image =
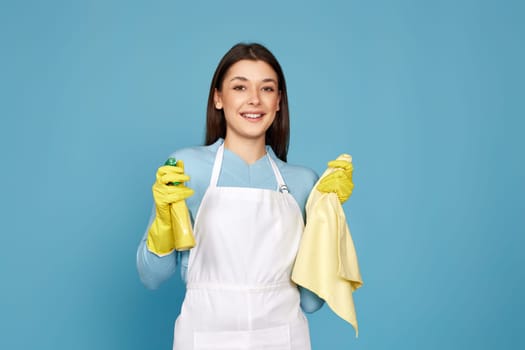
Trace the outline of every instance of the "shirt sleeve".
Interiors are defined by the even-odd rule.
[[[298,286],[300,294],[300,305],[302,310],[306,313],[312,313],[320,309],[324,304],[324,300],[316,295],[316,294],[305,288]]]

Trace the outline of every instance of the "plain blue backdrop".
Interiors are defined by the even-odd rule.
[[[238,41],[258,41],[268,46],[280,60],[287,78],[292,119],[289,162],[309,166],[321,174],[327,161],[345,152],[354,157],[356,190],[345,207],[356,246],[365,285],[354,294],[361,334],[357,340],[352,327],[333,314],[327,306],[310,317],[313,349],[524,349],[525,240],[524,157],[525,6],[519,1],[432,1],[388,0],[362,1],[124,1],[2,1],[0,7],[0,115],[2,252],[0,256],[0,349],[171,349],[173,324],[185,291],[178,275],[153,292],[140,284],[135,267],[135,251],[146,226],[152,204],[151,187],[156,169],[174,149],[203,143],[206,100],[211,76],[221,56]]]

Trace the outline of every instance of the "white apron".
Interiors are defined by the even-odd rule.
[[[194,232],[197,244],[190,252],[187,279],[187,290],[180,314],[175,324],[173,350],[211,350],[215,349],[232,350],[310,350],[310,342],[307,320],[300,308],[299,289],[291,282],[290,275],[304,226],[300,209],[293,197],[288,193],[281,174],[271,157],[267,156],[275,175],[278,185],[278,190],[217,186],[225,147],[221,145],[218,149],[209,186],[203,198],[195,221]]]

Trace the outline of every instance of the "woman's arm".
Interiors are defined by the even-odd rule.
[[[165,281],[171,277],[176,271],[179,264],[182,280],[186,281],[186,276],[188,252],[173,252],[165,256],[159,256],[151,252],[148,248],[147,243],[148,231],[155,217],[155,208],[153,208],[146,232],[139,245],[137,252],[136,262],[140,279],[145,286],[150,289],[156,289]],[[203,195],[208,185],[215,153],[210,151],[210,146],[206,147],[190,148],[177,151],[169,156],[185,161],[185,172],[190,176],[190,180],[186,182],[186,186],[194,190],[195,194],[185,200],[190,211],[190,215],[192,220],[200,204]]]
[[[324,304],[324,300],[319,297],[314,293],[304,287],[298,286],[300,294],[300,305],[302,310],[306,313],[312,313],[320,309]]]

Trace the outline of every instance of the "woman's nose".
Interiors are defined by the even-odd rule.
[[[257,105],[260,103],[259,92],[255,89],[250,92],[249,100],[249,104],[256,105]]]

